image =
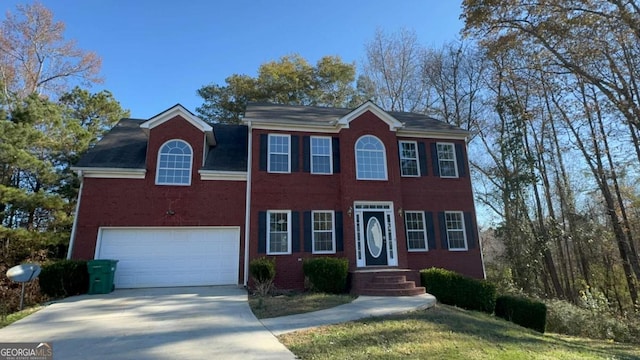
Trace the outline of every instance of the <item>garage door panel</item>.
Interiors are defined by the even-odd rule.
[[[95,258],[119,260],[114,282],[117,288],[169,286],[192,286],[238,284],[240,229],[220,228],[174,228],[156,229],[106,228],[101,230],[101,236]]]

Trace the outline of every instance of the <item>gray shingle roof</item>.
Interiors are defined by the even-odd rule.
[[[74,166],[78,168],[93,168],[146,169],[146,154],[148,137],[146,133],[140,126],[146,120],[136,119],[122,119],[92,148],[85,152]],[[208,149],[205,164],[202,169],[207,170],[232,171],[247,171],[247,152],[248,130],[246,126],[240,125],[214,125],[214,132],[217,142],[216,146],[212,146]]]
[[[202,170],[237,171],[247,171],[247,160],[248,130],[247,126],[241,125],[229,125],[215,124],[213,129],[217,143],[215,147],[210,147]]]
[[[354,109],[322,107],[306,106],[287,105],[264,103],[248,103],[244,117],[245,120],[273,121],[275,123],[295,123],[299,122],[304,123],[325,123],[328,125],[350,113]],[[405,124],[404,129],[410,130],[435,131],[442,131],[459,133],[466,131],[458,127],[446,123],[423,114],[403,112],[386,112],[399,121]]]
[[[139,126],[146,120],[134,119],[121,119],[95,146],[84,153],[74,167],[111,168],[129,168],[134,169],[138,168],[145,169],[145,164],[147,141],[147,135]]]

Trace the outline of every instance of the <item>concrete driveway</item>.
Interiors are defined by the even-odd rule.
[[[253,315],[248,305],[246,291],[234,286],[217,286],[213,287],[193,287],[117,290],[110,294],[75,296],[50,305],[34,314],[5,328],[0,329],[0,342],[48,342],[53,348],[54,359],[248,359],[295,359],[294,355],[281,344]]]

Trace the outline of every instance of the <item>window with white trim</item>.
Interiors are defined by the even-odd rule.
[[[381,141],[377,137],[370,135],[366,135],[357,140],[355,147],[356,153],[356,175],[358,180],[387,180],[387,172],[385,148]]]
[[[268,171],[278,173],[291,173],[290,144],[291,139],[289,135],[268,134]]]
[[[311,173],[316,174],[332,174],[332,139],[329,137],[317,137],[313,136],[310,138],[311,158]]]
[[[181,140],[174,139],[168,141],[162,145],[158,154],[157,170],[156,175],[156,185],[190,185],[191,181],[192,159],[192,150],[189,144]]]
[[[427,235],[425,223],[424,212],[420,211],[405,211],[405,224],[407,236],[407,246],[409,251],[427,251]]]
[[[454,178],[458,177],[457,165],[456,160],[455,148],[453,143],[437,143],[437,151],[439,167],[439,173],[441,177],[447,177]]]
[[[467,245],[465,229],[464,224],[464,216],[463,212],[455,211],[457,212],[445,212],[445,221],[447,233],[448,246],[449,250],[467,250]]]
[[[420,176],[418,157],[417,142],[413,141],[400,141],[399,144],[400,159],[401,169],[401,175],[408,177],[416,177]]]
[[[266,243],[267,241],[267,254],[275,255],[280,254],[291,254],[291,211],[267,211],[267,219],[268,229]]]
[[[334,211],[312,211],[312,223],[313,227],[312,236],[312,249],[313,253],[335,253],[335,236],[334,215]]]

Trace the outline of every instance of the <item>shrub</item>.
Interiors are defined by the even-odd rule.
[[[574,336],[618,341],[623,342],[640,344],[640,321],[636,318],[626,318],[613,314],[607,309],[584,308],[566,301],[558,300],[551,300],[546,302],[547,308],[546,331]]]
[[[305,259],[303,263],[303,270],[304,274],[310,281],[312,289],[321,292],[338,294],[345,292],[347,283],[348,269],[348,260],[344,258],[323,257]]]
[[[520,297],[508,295],[498,296],[496,300],[495,315],[509,321],[524,327],[532,329],[542,333],[545,331],[547,308],[544,303],[523,297]]]
[[[55,262],[43,265],[39,278],[39,283],[42,294],[52,298],[64,297],[87,293],[89,286],[89,275],[87,269],[87,262],[82,260],[61,260]]]
[[[482,311],[491,314],[494,310],[496,298],[496,290],[494,285],[483,280],[472,279],[452,271],[437,268],[426,269],[421,271],[421,284],[426,287],[428,293],[433,295],[442,303],[457,306],[465,309]]]
[[[264,296],[271,292],[276,273],[275,259],[270,259],[265,257],[261,257],[251,261],[249,265],[249,271],[254,283],[256,292],[262,296]]]

